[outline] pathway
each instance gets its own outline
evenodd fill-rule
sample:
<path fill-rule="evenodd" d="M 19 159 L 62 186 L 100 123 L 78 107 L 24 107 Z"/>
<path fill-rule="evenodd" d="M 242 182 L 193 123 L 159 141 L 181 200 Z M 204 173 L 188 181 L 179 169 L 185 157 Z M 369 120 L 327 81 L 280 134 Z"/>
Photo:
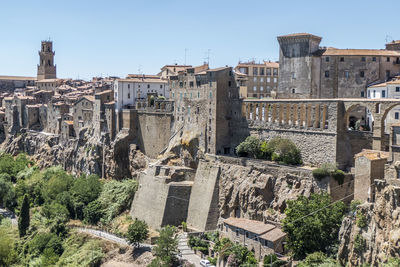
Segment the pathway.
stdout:
<path fill-rule="evenodd" d="M 182 258 L 187 260 L 191 263 L 195 265 L 197 267 L 202 267 L 200 264 L 200 262 L 201 258 L 195 254 L 193 250 L 191 250 L 187 244 L 188 239 L 187 234 L 188 233 L 183 233 L 178 235 L 178 249 L 180 253 Z"/>
<path fill-rule="evenodd" d="M 79 232 L 81 232 L 93 235 L 107 240 L 118 244 L 126 246 L 130 246 L 129 242 L 124 238 L 119 237 L 113 234 L 103 231 L 89 228 L 79 227 L 72 227 L 75 229 Z M 148 244 L 140 243 L 140 247 L 145 248 L 149 248 L 151 251 L 152 246 Z"/>

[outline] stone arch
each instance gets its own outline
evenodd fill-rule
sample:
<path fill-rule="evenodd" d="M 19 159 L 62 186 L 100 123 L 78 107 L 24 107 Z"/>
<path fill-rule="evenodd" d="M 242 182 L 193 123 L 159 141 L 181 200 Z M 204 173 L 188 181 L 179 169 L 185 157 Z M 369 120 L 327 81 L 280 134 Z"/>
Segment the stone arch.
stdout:
<path fill-rule="evenodd" d="M 365 103 L 354 103 L 346 107 L 346 112 L 345 112 L 343 129 L 348 130 L 356 127 L 357 117 L 354 116 L 354 114 L 357 110 L 358 109 L 363 108 L 367 109 L 363 117 L 365 119 L 361 121 L 361 126 L 365 129 L 372 132 L 373 128 L 373 124 L 372 123 L 375 117 L 375 108 L 372 106 Z M 369 115 L 372 118 L 368 118 Z"/>

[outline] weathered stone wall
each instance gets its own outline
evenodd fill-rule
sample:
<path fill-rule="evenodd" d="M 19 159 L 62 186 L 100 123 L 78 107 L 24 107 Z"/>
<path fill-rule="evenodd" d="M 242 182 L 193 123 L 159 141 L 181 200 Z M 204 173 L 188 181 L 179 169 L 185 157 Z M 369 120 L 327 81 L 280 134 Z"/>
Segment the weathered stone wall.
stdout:
<path fill-rule="evenodd" d="M 171 135 L 171 129 L 173 125 L 173 120 L 172 113 L 168 113 L 148 112 L 138 111 L 137 116 L 137 122 L 135 126 L 137 130 L 137 139 L 139 147 L 143 153 L 152 158 L 156 158 L 162 150 L 168 146 L 169 139 Z"/>
<path fill-rule="evenodd" d="M 218 179 L 220 175 L 220 168 L 212 163 L 200 161 L 194 181 L 192 192 L 190 198 L 187 222 L 189 227 L 198 231 L 216 230 L 219 215 L 218 208 Z"/>
<path fill-rule="evenodd" d="M 138 180 L 139 182 L 139 189 L 135 194 L 130 213 L 133 218 L 137 218 L 145 221 L 153 229 L 158 229 L 167 224 L 176 225 L 180 225 L 182 221 L 186 221 L 187 218 L 188 206 L 192 184 L 193 182 L 184 180 L 180 181 L 175 181 L 178 180 L 185 179 L 185 170 L 182 169 L 174 172 L 170 171 L 167 176 L 157 174 L 157 167 L 152 167 L 141 173 Z"/>

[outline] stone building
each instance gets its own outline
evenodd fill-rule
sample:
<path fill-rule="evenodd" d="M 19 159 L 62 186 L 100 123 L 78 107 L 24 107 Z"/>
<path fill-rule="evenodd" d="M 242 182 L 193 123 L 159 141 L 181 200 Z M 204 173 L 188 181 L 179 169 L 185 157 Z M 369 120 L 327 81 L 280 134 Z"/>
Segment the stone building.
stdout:
<path fill-rule="evenodd" d="M 79 135 L 79 133 L 82 128 L 91 126 L 93 122 L 93 118 L 94 106 L 95 100 L 93 96 L 84 96 L 74 103 L 73 108 L 73 115 L 74 129 L 76 134 Z"/>
<path fill-rule="evenodd" d="M 279 63 L 277 62 L 263 61 L 265 62 L 256 64 L 254 60 L 250 62 L 240 62 L 235 68 L 235 73 L 236 77 L 240 90 L 240 97 L 245 98 L 251 97 L 254 98 L 258 98 L 271 97 L 271 92 L 275 91 L 276 92 L 278 88 L 278 83 Z"/>
<path fill-rule="evenodd" d="M 174 76 L 178 74 L 178 72 L 183 71 L 184 71 L 189 68 L 192 68 L 192 65 L 182 65 L 174 64 L 172 65 L 166 65 L 162 67 L 160 73 L 158 73 L 158 77 L 159 76 L 162 78 L 168 79 L 172 76 Z"/>
<path fill-rule="evenodd" d="M 255 256 L 258 260 L 262 260 L 264 256 L 275 253 L 284 253 L 284 245 L 286 234 L 279 228 L 272 224 L 264 223 L 260 221 L 251 220 L 243 218 L 237 218 L 231 217 L 224 220 L 223 224 L 221 224 L 221 235 L 230 239 L 232 242 L 240 244 L 246 247 L 255 254 Z"/>
<path fill-rule="evenodd" d="M 15 133 L 22 128 L 27 128 L 29 124 L 33 123 L 34 118 L 29 117 L 31 116 L 36 117 L 37 114 L 30 107 L 27 112 L 26 106 L 31 105 L 36 103 L 36 99 L 30 96 L 25 96 L 15 95 L 12 97 L 5 97 L 3 100 L 3 106 L 5 109 L 5 117 L 4 126 L 6 135 L 10 133 Z"/>
<path fill-rule="evenodd" d="M 135 107 L 137 99 L 146 99 L 148 94 L 154 94 L 168 98 L 169 98 L 169 91 L 168 80 L 157 77 L 152 75 L 150 76 L 143 75 L 139 78 L 117 79 L 114 83 L 114 97 L 116 101 L 116 111 L 120 113 L 122 109 L 131 108 Z"/>
<path fill-rule="evenodd" d="M 47 123 L 46 132 L 57 135 L 60 134 L 61 128 L 62 117 L 64 114 L 68 114 L 70 111 L 70 106 L 67 104 L 63 102 L 58 102 L 54 103 L 50 102 L 48 105 L 47 112 Z"/>
<path fill-rule="evenodd" d="M 10 76 L 0 76 L 0 91 L 13 91 L 18 88 L 25 88 L 28 86 L 34 86 L 36 82 L 36 78 L 34 77 L 11 76 Z"/>
<path fill-rule="evenodd" d="M 40 63 L 37 68 L 37 79 L 38 81 L 46 79 L 56 79 L 56 66 L 54 63 L 54 57 L 55 53 L 53 50 L 53 43 L 50 41 L 42 41 L 41 45 L 41 49 L 39 52 L 40 59 Z"/>
<path fill-rule="evenodd" d="M 279 82 L 277 96 L 279 98 L 361 98 L 366 97 L 366 89 L 369 84 L 380 81 L 385 81 L 394 76 L 400 73 L 400 53 L 399 46 L 389 43 L 386 49 L 340 49 L 329 47 L 320 47 L 321 37 L 306 33 L 297 33 L 277 37 L 280 47 L 280 65 Z"/>
<path fill-rule="evenodd" d="M 95 94 L 94 99 L 93 123 L 95 131 L 95 135 L 99 136 L 103 133 L 109 133 L 111 139 L 113 139 L 115 135 L 116 129 L 116 122 L 115 109 L 114 94 L 112 90 L 105 90 L 107 91 L 100 92 Z"/>
<path fill-rule="evenodd" d="M 48 91 L 55 91 L 57 87 L 59 84 L 59 80 L 57 79 L 42 79 L 37 81 L 37 87 L 39 90 Z"/>
<path fill-rule="evenodd" d="M 174 133 L 182 131 L 191 136 L 182 136 L 190 141 L 194 136 L 198 138 L 200 148 L 206 153 L 219 154 L 229 154 L 233 152 L 231 145 L 231 134 L 232 120 L 241 120 L 239 98 L 239 91 L 236 85 L 235 78 L 231 67 L 221 67 L 223 68 L 211 69 L 195 73 L 195 68 L 190 68 L 170 78 L 172 97 L 175 102 L 174 114 L 175 122 Z"/>
<path fill-rule="evenodd" d="M 394 79 L 383 83 L 379 83 L 368 87 L 367 90 L 367 99 L 385 99 L 387 98 L 400 99 L 400 78 L 396 78 Z M 390 110 L 386 118 L 385 123 L 385 132 L 389 134 L 391 124 L 400 122 L 400 106 L 397 106 Z M 370 130 L 373 127 L 374 119 L 370 111 L 367 109 L 367 123 Z"/>

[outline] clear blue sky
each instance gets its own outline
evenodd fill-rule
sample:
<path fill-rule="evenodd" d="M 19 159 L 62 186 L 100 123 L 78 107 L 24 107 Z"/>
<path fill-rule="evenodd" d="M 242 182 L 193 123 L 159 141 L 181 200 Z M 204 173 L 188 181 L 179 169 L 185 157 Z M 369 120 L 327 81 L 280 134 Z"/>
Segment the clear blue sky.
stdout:
<path fill-rule="evenodd" d="M 39 60 L 38 53 L 40 41 L 49 37 L 54 41 L 58 78 L 90 78 L 101 74 L 123 76 L 129 73 L 138 73 L 138 69 L 147 74 L 156 74 L 163 65 L 176 63 L 183 64 L 187 48 L 186 64 L 201 65 L 210 48 L 210 67 L 217 67 L 227 65 L 234 66 L 240 60 L 254 59 L 259 60 L 278 60 L 278 44 L 275 36 L 297 32 L 309 32 L 323 37 L 321 45 L 342 48 L 383 48 L 387 34 L 393 39 L 400 39 L 400 25 L 398 13 L 400 1 L 369 0 L 325 1 L 240 0 L 242 1 L 208 0 L 191 1 L 169 0 L 152 1 L 92 0 L 58 0 L 1 0 L 0 5 L 0 75 L 36 75 L 36 66 Z"/>

